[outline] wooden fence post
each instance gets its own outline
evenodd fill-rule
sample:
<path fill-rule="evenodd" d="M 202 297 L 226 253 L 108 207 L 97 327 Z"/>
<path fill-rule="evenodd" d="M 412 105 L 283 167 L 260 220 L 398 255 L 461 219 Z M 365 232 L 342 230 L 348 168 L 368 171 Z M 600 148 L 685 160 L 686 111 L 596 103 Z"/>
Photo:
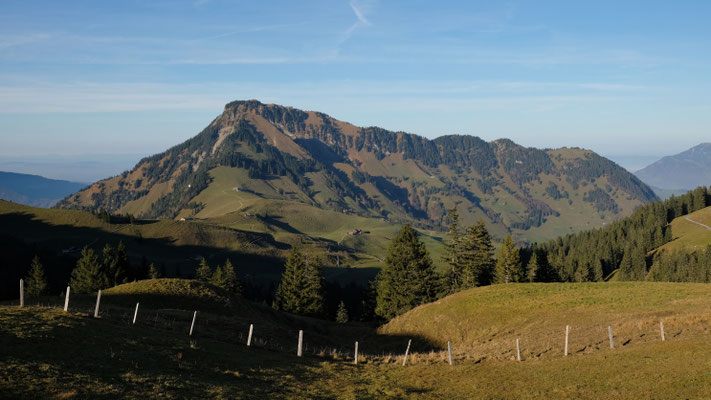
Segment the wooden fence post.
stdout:
<path fill-rule="evenodd" d="M 97 298 L 94 315 L 94 318 L 97 318 L 98 316 L 100 304 L 101 294 L 101 290 L 98 290 Z"/>
<path fill-rule="evenodd" d="M 247 346 L 250 347 L 251 345 L 252 338 L 253 332 L 253 324 L 250 324 L 250 326 L 247 341 Z"/>
<path fill-rule="evenodd" d="M 133 318 L 133 324 L 135 325 L 137 317 L 137 313 L 139 308 L 139 303 L 137 302 Z"/>
<path fill-rule="evenodd" d="M 23 279 L 20 279 L 19 285 L 20 291 L 20 307 L 23 307 L 24 305 L 24 283 Z"/>
<path fill-rule="evenodd" d="M 297 355 L 298 357 L 302 357 L 302 353 L 303 337 L 303 330 L 299 330 L 298 342 L 297 351 Z"/>
<path fill-rule="evenodd" d="M 517 337 L 516 341 L 516 345 L 517 359 L 520 363 L 521 360 L 520 349 L 519 339 Z"/>
<path fill-rule="evenodd" d="M 567 356 L 568 354 L 569 335 L 569 325 L 566 325 L 565 339 L 564 356 Z"/>
<path fill-rule="evenodd" d="M 660 326 L 661 340 L 664 341 L 665 341 L 665 335 L 663 321 L 660 321 Z"/>
<path fill-rule="evenodd" d="M 612 349 L 614 348 L 613 335 L 613 334 L 611 326 L 608 326 L 608 331 L 610 347 Z"/>
<path fill-rule="evenodd" d="M 70 286 L 67 286 L 66 294 L 65 296 L 64 311 L 67 312 L 68 310 L 69 299 L 70 293 Z"/>
<path fill-rule="evenodd" d="M 196 319 L 197 313 L 197 311 L 194 311 L 194 313 L 191 325 L 189 336 L 192 336 Z"/>
<path fill-rule="evenodd" d="M 448 361 L 450 366 L 453 365 L 452 350 L 451 341 L 448 341 Z"/>
<path fill-rule="evenodd" d="M 355 341 L 354 361 L 354 364 L 357 365 L 358 365 L 358 341 Z"/>
<path fill-rule="evenodd" d="M 407 359 L 409 352 L 411 344 L 411 339 L 409 339 L 405 354 L 403 361 L 403 366 L 407 365 L 406 364 Z"/>

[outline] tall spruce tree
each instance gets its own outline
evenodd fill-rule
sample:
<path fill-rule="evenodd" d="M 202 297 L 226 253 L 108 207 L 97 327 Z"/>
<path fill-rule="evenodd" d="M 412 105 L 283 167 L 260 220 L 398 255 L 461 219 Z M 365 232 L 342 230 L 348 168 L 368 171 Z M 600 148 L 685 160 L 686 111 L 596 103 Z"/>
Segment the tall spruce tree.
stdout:
<path fill-rule="evenodd" d="M 102 267 L 102 264 L 93 249 L 84 246 L 81 252 L 81 256 L 77 262 L 77 266 L 73 270 L 71 274 L 70 283 L 71 289 L 73 293 L 92 293 L 105 288 L 109 285 L 109 281 Z"/>
<path fill-rule="evenodd" d="M 464 261 L 465 278 L 462 280 L 465 284 L 462 289 L 470 288 L 476 286 L 487 285 L 491 283 L 493 278 L 494 272 L 495 262 L 493 258 L 494 250 L 489 233 L 484 222 L 480 219 L 476 224 L 467 229 L 467 232 L 462 241 L 462 253 Z"/>
<path fill-rule="evenodd" d="M 205 282 L 210 282 L 213 276 L 213 272 L 211 268 L 207 263 L 206 259 L 203 257 L 201 260 L 199 265 L 195 272 L 195 279 Z"/>
<path fill-rule="evenodd" d="M 25 279 L 26 285 L 25 291 L 28 297 L 36 297 L 45 294 L 48 286 L 43 266 L 40 261 L 39 257 L 35 256 L 32 261 L 27 278 Z"/>
<path fill-rule="evenodd" d="M 151 279 L 158 279 L 162 277 L 158 268 L 153 262 L 149 264 L 149 268 L 148 277 Z"/>
<path fill-rule="evenodd" d="M 224 289 L 234 295 L 241 295 L 242 287 L 241 283 L 233 265 L 229 259 L 227 259 L 224 266 L 218 266 L 213 275 L 211 282 L 215 285 Z"/>
<path fill-rule="evenodd" d="M 495 278 L 497 283 L 504 283 L 519 282 L 524 279 L 524 273 L 521 262 L 519 251 L 514 242 L 510 234 L 507 235 L 497 256 L 495 271 Z"/>
<path fill-rule="evenodd" d="M 447 239 L 445 243 L 444 260 L 449 266 L 446 276 L 446 280 L 445 284 L 448 294 L 450 294 L 460 290 L 463 285 L 462 278 L 463 280 L 464 265 L 461 252 L 461 240 L 459 232 L 458 223 L 459 216 L 456 207 L 449 210 L 447 216 L 449 224 L 449 230 Z"/>
<path fill-rule="evenodd" d="M 314 316 L 322 316 L 324 311 L 324 289 L 322 272 L 319 264 L 315 259 L 307 261 L 298 248 L 293 247 L 285 265 L 283 274 L 275 295 L 274 308 L 296 314 Z"/>
<path fill-rule="evenodd" d="M 339 304 L 336 315 L 336 322 L 344 324 L 348 322 L 349 320 L 348 312 L 344 302 L 342 300 Z"/>
<path fill-rule="evenodd" d="M 377 278 L 377 295 L 375 313 L 383 318 L 390 319 L 424 303 L 434 300 L 437 292 L 437 276 L 428 252 L 423 243 L 417 238 L 417 234 L 407 223 L 390 243 L 384 265 Z"/>

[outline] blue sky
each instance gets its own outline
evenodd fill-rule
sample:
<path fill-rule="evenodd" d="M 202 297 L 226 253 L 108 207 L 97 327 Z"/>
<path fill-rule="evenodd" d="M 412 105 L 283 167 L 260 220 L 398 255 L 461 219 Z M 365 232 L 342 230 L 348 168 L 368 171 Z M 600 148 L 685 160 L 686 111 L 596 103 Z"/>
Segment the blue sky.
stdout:
<path fill-rule="evenodd" d="M 470 1 L 239 1 L 3 1 L 0 7 L 0 155 L 15 156 L 46 154 L 147 154 L 161 151 L 197 133 L 220 113 L 224 104 L 235 99 L 256 99 L 325 113 L 361 126 L 373 125 L 434 137 L 445 134 L 473 134 L 488 140 L 505 137 L 531 147 L 579 146 L 610 156 L 658 156 L 676 153 L 708 140 L 711 115 L 711 1 L 514 1 L 510 2 Z"/>

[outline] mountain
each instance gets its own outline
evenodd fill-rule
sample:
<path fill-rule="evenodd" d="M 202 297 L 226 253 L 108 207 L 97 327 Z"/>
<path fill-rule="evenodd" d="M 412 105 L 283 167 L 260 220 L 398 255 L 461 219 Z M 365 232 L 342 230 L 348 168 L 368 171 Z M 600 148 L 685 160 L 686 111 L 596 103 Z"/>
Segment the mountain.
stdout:
<path fill-rule="evenodd" d="M 0 199 L 11 201 L 22 204 L 40 207 L 50 207 L 58 201 L 75 192 L 85 187 L 85 184 L 60 180 L 49 179 L 41 176 L 0 171 Z"/>
<path fill-rule="evenodd" d="M 690 190 L 700 186 L 708 186 L 711 182 L 711 143 L 703 143 L 683 152 L 672 156 L 667 156 L 636 172 L 635 175 L 648 185 L 657 187 L 663 189 L 681 189 Z"/>
<path fill-rule="evenodd" d="M 441 229 L 448 209 L 457 206 L 462 224 L 472 224 L 481 217 L 498 238 L 510 231 L 522 240 L 537 241 L 588 228 L 600 227 L 608 221 L 630 214 L 636 207 L 656 199 L 650 188 L 615 163 L 589 150 L 570 148 L 540 150 L 521 146 L 507 139 L 486 142 L 475 136 L 447 135 L 431 140 L 416 135 L 373 127 L 361 128 L 314 111 L 305 111 L 251 100 L 233 102 L 198 135 L 162 153 L 142 159 L 131 171 L 98 182 L 58 203 L 58 208 L 103 209 L 153 218 L 206 218 L 243 213 L 250 205 L 301 203 L 318 210 L 329 210 L 383 220 L 392 223 L 410 222 L 424 228 Z M 292 215 L 278 214 L 283 207 L 275 206 L 273 210 L 287 228 Z"/>

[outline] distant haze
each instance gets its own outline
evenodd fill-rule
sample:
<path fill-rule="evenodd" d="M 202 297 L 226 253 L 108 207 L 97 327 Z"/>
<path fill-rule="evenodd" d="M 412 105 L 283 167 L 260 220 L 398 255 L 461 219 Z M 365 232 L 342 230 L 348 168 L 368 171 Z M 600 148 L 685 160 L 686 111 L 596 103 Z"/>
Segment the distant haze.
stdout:
<path fill-rule="evenodd" d="M 0 171 L 14 172 L 28 174 L 39 175 L 47 178 L 65 180 L 82 183 L 91 183 L 109 177 L 117 175 L 126 170 L 130 170 L 145 155 L 131 154 L 96 154 L 94 155 L 44 155 L 22 156 L 6 156 L 0 155 Z"/>

